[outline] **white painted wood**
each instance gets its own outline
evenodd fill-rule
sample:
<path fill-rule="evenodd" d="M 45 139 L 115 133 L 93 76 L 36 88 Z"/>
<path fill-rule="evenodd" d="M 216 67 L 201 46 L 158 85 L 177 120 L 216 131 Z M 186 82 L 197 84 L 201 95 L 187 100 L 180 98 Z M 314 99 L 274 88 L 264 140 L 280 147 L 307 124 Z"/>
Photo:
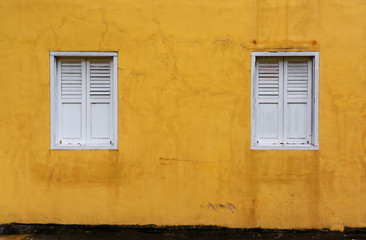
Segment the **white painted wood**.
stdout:
<path fill-rule="evenodd" d="M 117 55 L 113 57 L 113 62 L 112 81 L 112 85 L 111 83 L 112 89 L 112 93 L 111 97 L 113 105 L 112 104 L 113 109 L 112 114 L 113 114 L 112 119 L 113 119 L 112 130 L 112 140 L 111 144 L 113 149 L 118 149 L 118 100 L 118 80 L 117 82 L 118 76 L 118 59 Z"/>
<path fill-rule="evenodd" d="M 256 109 L 255 117 L 256 133 L 255 140 L 256 144 L 280 144 L 282 141 L 282 104 L 281 97 L 283 93 L 282 89 L 283 89 L 281 80 L 283 72 L 282 61 L 277 58 L 261 58 L 256 61 L 256 79 L 255 83 Z"/>
<path fill-rule="evenodd" d="M 106 59 L 102 60 L 96 59 L 97 60 L 92 60 L 88 61 L 88 66 L 89 86 L 88 84 L 89 90 L 89 97 L 92 99 L 108 99 L 108 103 L 110 100 L 111 85 L 112 65 L 111 67 L 112 61 Z"/>
<path fill-rule="evenodd" d="M 288 127 L 289 123 L 288 104 L 288 93 L 287 95 L 288 87 L 288 80 L 287 82 L 288 76 L 288 62 L 283 60 L 286 58 L 282 58 L 284 70 L 283 80 L 282 78 L 284 88 L 283 101 L 284 105 L 283 110 L 283 131 L 284 141 L 281 143 L 286 144 L 288 144 Z"/>
<path fill-rule="evenodd" d="M 285 114 L 287 114 L 287 122 L 285 122 L 286 135 L 285 136 L 287 137 L 285 143 L 287 144 L 296 143 L 300 143 L 305 144 L 307 140 L 307 124 L 307 104 L 305 103 L 291 103 L 291 102 L 286 104 L 286 108 L 287 110 Z"/>
<path fill-rule="evenodd" d="M 253 54 L 251 57 L 251 145 L 252 147 L 256 145 L 256 134 L 257 136 L 256 129 L 256 116 L 255 118 L 256 111 L 255 113 L 257 103 L 256 90 L 255 91 L 256 87 L 255 88 L 256 82 L 255 80 L 256 76 L 256 58 Z"/>
<path fill-rule="evenodd" d="M 267 103 L 263 102 L 256 105 L 258 106 L 257 111 L 257 139 L 258 143 L 269 143 L 278 144 L 280 140 L 279 139 L 279 130 L 278 125 L 280 124 L 279 121 L 279 114 L 280 116 L 279 108 L 279 104 L 277 103 Z"/>
<path fill-rule="evenodd" d="M 50 137 L 51 149 L 117 149 L 117 102 L 118 98 L 117 83 L 117 62 L 118 58 L 117 53 L 74 52 L 73 52 L 50 52 L 51 122 L 51 135 Z M 90 68 L 86 64 L 93 60 L 96 64 L 92 68 L 92 77 L 90 82 Z M 80 65 L 74 63 L 77 61 L 81 62 L 81 74 L 80 71 Z M 79 58 L 91 56 L 94 58 Z M 99 58 L 103 56 L 108 58 Z"/>
<path fill-rule="evenodd" d="M 55 147 L 56 141 L 56 129 L 57 123 L 55 111 L 56 111 L 57 102 L 56 87 L 56 61 L 55 57 L 50 55 L 50 60 L 49 58 L 50 64 L 50 114 L 51 112 L 50 121 L 50 149 L 52 149 L 54 145 Z"/>
<path fill-rule="evenodd" d="M 57 70 L 58 74 L 57 80 L 58 84 L 58 108 L 57 112 L 58 120 L 58 137 L 56 138 L 57 144 L 62 145 L 78 144 L 80 145 L 85 144 L 85 128 L 83 123 L 86 117 L 84 112 L 85 104 L 84 100 L 85 96 L 84 85 L 85 87 L 85 63 L 84 59 L 71 59 L 63 58 L 58 61 L 58 66 Z"/>
<path fill-rule="evenodd" d="M 256 146 L 252 146 L 251 149 L 256 150 L 319 150 L 319 146 L 309 145 L 266 145 L 254 145 Z"/>
<path fill-rule="evenodd" d="M 62 150 L 90 150 L 105 149 L 116 150 L 118 149 L 110 144 L 99 144 L 100 143 L 93 145 L 94 144 L 82 145 L 74 144 L 76 145 L 56 145 L 51 149 Z"/>
<path fill-rule="evenodd" d="M 90 138 L 95 141 L 100 141 L 108 143 L 111 141 L 110 124 L 111 115 L 110 114 L 110 108 L 111 108 L 109 103 L 93 103 L 90 107 L 90 117 L 91 121 L 90 132 Z"/>
<path fill-rule="evenodd" d="M 261 57 L 259 56 L 270 57 L 308 57 L 306 56 L 315 57 L 313 58 L 319 57 L 319 52 L 315 52 L 316 51 L 312 52 L 252 52 L 251 55 L 255 57 Z"/>
<path fill-rule="evenodd" d="M 62 103 L 62 108 L 60 112 L 61 113 L 62 121 L 61 129 L 62 129 L 61 135 L 60 137 L 62 141 L 62 144 L 78 143 L 82 143 L 82 104 L 80 103 Z"/>
<path fill-rule="evenodd" d="M 82 61 L 70 61 L 62 60 L 64 61 L 60 61 L 61 67 L 61 99 L 82 99 Z"/>
<path fill-rule="evenodd" d="M 314 54 L 313 63 L 313 91 L 313 99 L 312 106 L 314 110 L 313 111 L 313 120 L 312 141 L 313 145 L 319 147 L 319 54 L 318 52 L 315 56 Z"/>
<path fill-rule="evenodd" d="M 87 143 L 87 127 L 85 123 L 87 121 L 88 117 L 86 109 L 87 103 L 86 104 L 87 88 L 87 75 L 86 73 L 87 69 L 86 60 L 84 57 L 82 60 L 82 101 L 81 99 L 82 107 L 82 145 L 88 144 Z"/>
<path fill-rule="evenodd" d="M 313 93 L 313 73 L 313 62 L 309 57 L 308 62 L 308 87 L 307 92 L 308 90 L 307 103 L 307 109 L 306 124 L 307 122 L 306 129 L 306 143 L 313 143 L 312 139 L 312 116 L 313 112 L 312 110 L 314 107 L 312 103 Z"/>
<path fill-rule="evenodd" d="M 118 55 L 118 53 L 116 52 L 77 52 L 59 51 L 50 51 L 50 56 L 63 57 L 114 57 Z"/>
<path fill-rule="evenodd" d="M 113 64 L 112 59 L 88 59 L 87 64 L 87 82 L 88 87 L 87 98 L 87 111 L 89 117 L 87 121 L 88 135 L 88 143 L 98 143 L 111 144 L 113 141 L 113 108 L 111 100 L 111 85 Z"/>
<path fill-rule="evenodd" d="M 252 68 L 251 81 L 252 85 L 251 118 L 251 149 L 296 150 L 315 150 L 319 149 L 318 130 L 319 78 L 319 52 L 252 52 Z M 259 109 L 259 101 L 257 99 L 257 62 L 262 57 L 268 57 L 288 58 L 305 60 L 305 63 L 294 66 L 288 71 L 284 70 L 282 90 L 283 89 L 282 101 L 283 105 L 282 114 L 283 118 L 281 121 L 282 127 L 283 141 L 278 144 L 274 144 L 269 141 L 257 141 L 258 133 L 259 129 L 257 128 L 258 124 L 265 125 L 258 120 L 258 112 L 263 111 Z M 289 87 L 286 80 L 288 74 L 291 77 Z M 273 104 L 273 100 L 267 98 L 268 104 Z M 268 133 L 268 126 L 265 126 L 263 131 Z M 283 68 L 287 68 L 286 61 L 284 60 Z M 262 87 L 262 91 L 271 92 Z M 308 82 L 304 83 L 304 76 Z M 266 94 L 262 94 L 264 99 Z M 262 86 L 266 86 L 264 83 Z M 261 131 L 259 134 L 262 135 Z"/>
<path fill-rule="evenodd" d="M 311 59 L 307 57 L 286 57 L 284 60 L 284 81 L 285 85 L 284 98 L 284 128 L 285 144 L 309 144 L 310 141 L 309 137 L 311 133 L 311 84 L 312 80 L 311 75 Z"/>
<path fill-rule="evenodd" d="M 56 145 L 62 144 L 62 124 L 63 126 L 62 117 L 62 109 L 61 90 L 61 80 L 60 82 L 61 76 L 61 70 L 60 72 L 61 66 L 61 61 L 58 61 L 56 62 L 57 66 L 56 70 L 57 72 L 57 76 L 55 79 L 55 80 L 57 83 L 57 92 L 55 92 L 55 94 L 57 97 L 57 104 L 56 111 L 57 121 L 57 125 L 56 130 L 57 128 L 56 141 Z"/>

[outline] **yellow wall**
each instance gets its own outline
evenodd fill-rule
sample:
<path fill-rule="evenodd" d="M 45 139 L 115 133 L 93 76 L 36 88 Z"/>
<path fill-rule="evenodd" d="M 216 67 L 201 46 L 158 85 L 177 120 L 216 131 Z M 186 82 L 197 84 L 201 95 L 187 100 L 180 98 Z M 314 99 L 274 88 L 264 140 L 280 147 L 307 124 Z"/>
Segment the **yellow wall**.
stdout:
<path fill-rule="evenodd" d="M 343 226 L 366 227 L 366 2 L 362 0 L 197 0 L 193 1 L 173 0 L 54 0 L 0 0 L 0 223 L 126 224 L 189 225 L 217 225 L 233 227 L 294 228 L 339 228 Z M 319 151 L 255 151 L 250 149 L 250 51 L 287 51 L 320 51 L 320 82 Z M 119 150 L 50 150 L 50 96 L 49 51 L 118 51 L 119 121 Z"/>

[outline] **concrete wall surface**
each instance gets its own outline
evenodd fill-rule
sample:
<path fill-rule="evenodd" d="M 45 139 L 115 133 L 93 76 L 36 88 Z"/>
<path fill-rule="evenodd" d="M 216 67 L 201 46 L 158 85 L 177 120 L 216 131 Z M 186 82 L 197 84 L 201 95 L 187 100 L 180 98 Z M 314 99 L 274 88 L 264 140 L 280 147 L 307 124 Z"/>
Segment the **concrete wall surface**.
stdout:
<path fill-rule="evenodd" d="M 0 0 L 0 223 L 121 224 L 192 225 L 214 225 L 245 228 L 321 228 L 366 227 L 366 0 L 225 0 L 198 0 L 192 1 L 170 0 L 53 0 Z M 251 51 L 320 51 L 319 98 L 319 151 L 292 150 L 250 150 L 251 131 Z M 118 150 L 50 150 L 50 74 L 49 51 L 118 51 Z"/>

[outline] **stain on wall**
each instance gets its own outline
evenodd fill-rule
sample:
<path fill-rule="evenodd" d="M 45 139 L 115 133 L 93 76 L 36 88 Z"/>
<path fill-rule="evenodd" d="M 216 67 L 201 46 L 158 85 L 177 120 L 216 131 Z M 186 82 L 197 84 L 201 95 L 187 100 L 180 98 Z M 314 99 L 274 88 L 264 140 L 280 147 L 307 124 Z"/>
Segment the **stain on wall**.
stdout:
<path fill-rule="evenodd" d="M 20 1 L 1 0 L 0 5 L 0 179 L 0 223 L 124 224 L 189 225 L 214 225 L 249 228 L 321 228 L 364 227 L 366 223 L 366 123 L 366 54 L 366 3 L 360 0 L 344 1 L 339 0 L 275 1 L 264 0 L 194 1 L 143 0 L 127 1 L 46 0 Z M 250 55 L 251 51 L 320 51 L 319 151 L 298 151 L 250 150 Z M 50 150 L 50 96 L 49 51 L 118 51 L 118 137 L 119 141 L 118 150 Z"/>

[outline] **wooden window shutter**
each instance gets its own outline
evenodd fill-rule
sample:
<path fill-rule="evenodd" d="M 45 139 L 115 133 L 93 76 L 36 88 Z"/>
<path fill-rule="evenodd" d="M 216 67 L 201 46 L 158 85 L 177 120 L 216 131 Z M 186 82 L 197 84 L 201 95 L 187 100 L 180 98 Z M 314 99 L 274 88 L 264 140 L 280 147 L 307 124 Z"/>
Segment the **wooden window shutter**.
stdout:
<path fill-rule="evenodd" d="M 283 63 L 282 58 L 259 58 L 256 62 L 256 82 L 255 91 L 256 113 L 255 120 L 256 118 L 256 128 L 255 133 L 256 142 L 260 144 L 268 144 L 270 145 L 282 143 L 283 136 L 282 131 L 283 116 L 282 112 L 283 104 L 283 81 L 281 80 L 283 77 Z"/>
<path fill-rule="evenodd" d="M 112 144 L 113 135 L 113 116 L 112 95 L 111 89 L 113 76 L 113 64 L 112 59 L 87 59 L 87 79 L 88 83 L 87 94 L 87 116 L 88 142 L 93 143 Z"/>
<path fill-rule="evenodd" d="M 290 144 L 307 144 L 311 143 L 311 133 L 312 99 L 312 61 L 310 58 L 302 57 L 294 58 L 296 57 L 289 57 L 284 59 L 284 80 L 285 84 L 284 103 L 285 103 L 284 110 L 284 131 L 285 143 Z"/>
<path fill-rule="evenodd" d="M 58 63 L 58 89 L 59 89 L 57 98 L 58 102 L 58 137 L 57 141 L 61 144 L 81 144 L 85 139 L 85 130 L 83 124 L 85 117 L 84 107 L 85 103 L 84 99 L 85 91 L 85 73 L 84 75 L 85 64 L 82 60 L 66 59 L 65 60 L 61 59 Z"/>

